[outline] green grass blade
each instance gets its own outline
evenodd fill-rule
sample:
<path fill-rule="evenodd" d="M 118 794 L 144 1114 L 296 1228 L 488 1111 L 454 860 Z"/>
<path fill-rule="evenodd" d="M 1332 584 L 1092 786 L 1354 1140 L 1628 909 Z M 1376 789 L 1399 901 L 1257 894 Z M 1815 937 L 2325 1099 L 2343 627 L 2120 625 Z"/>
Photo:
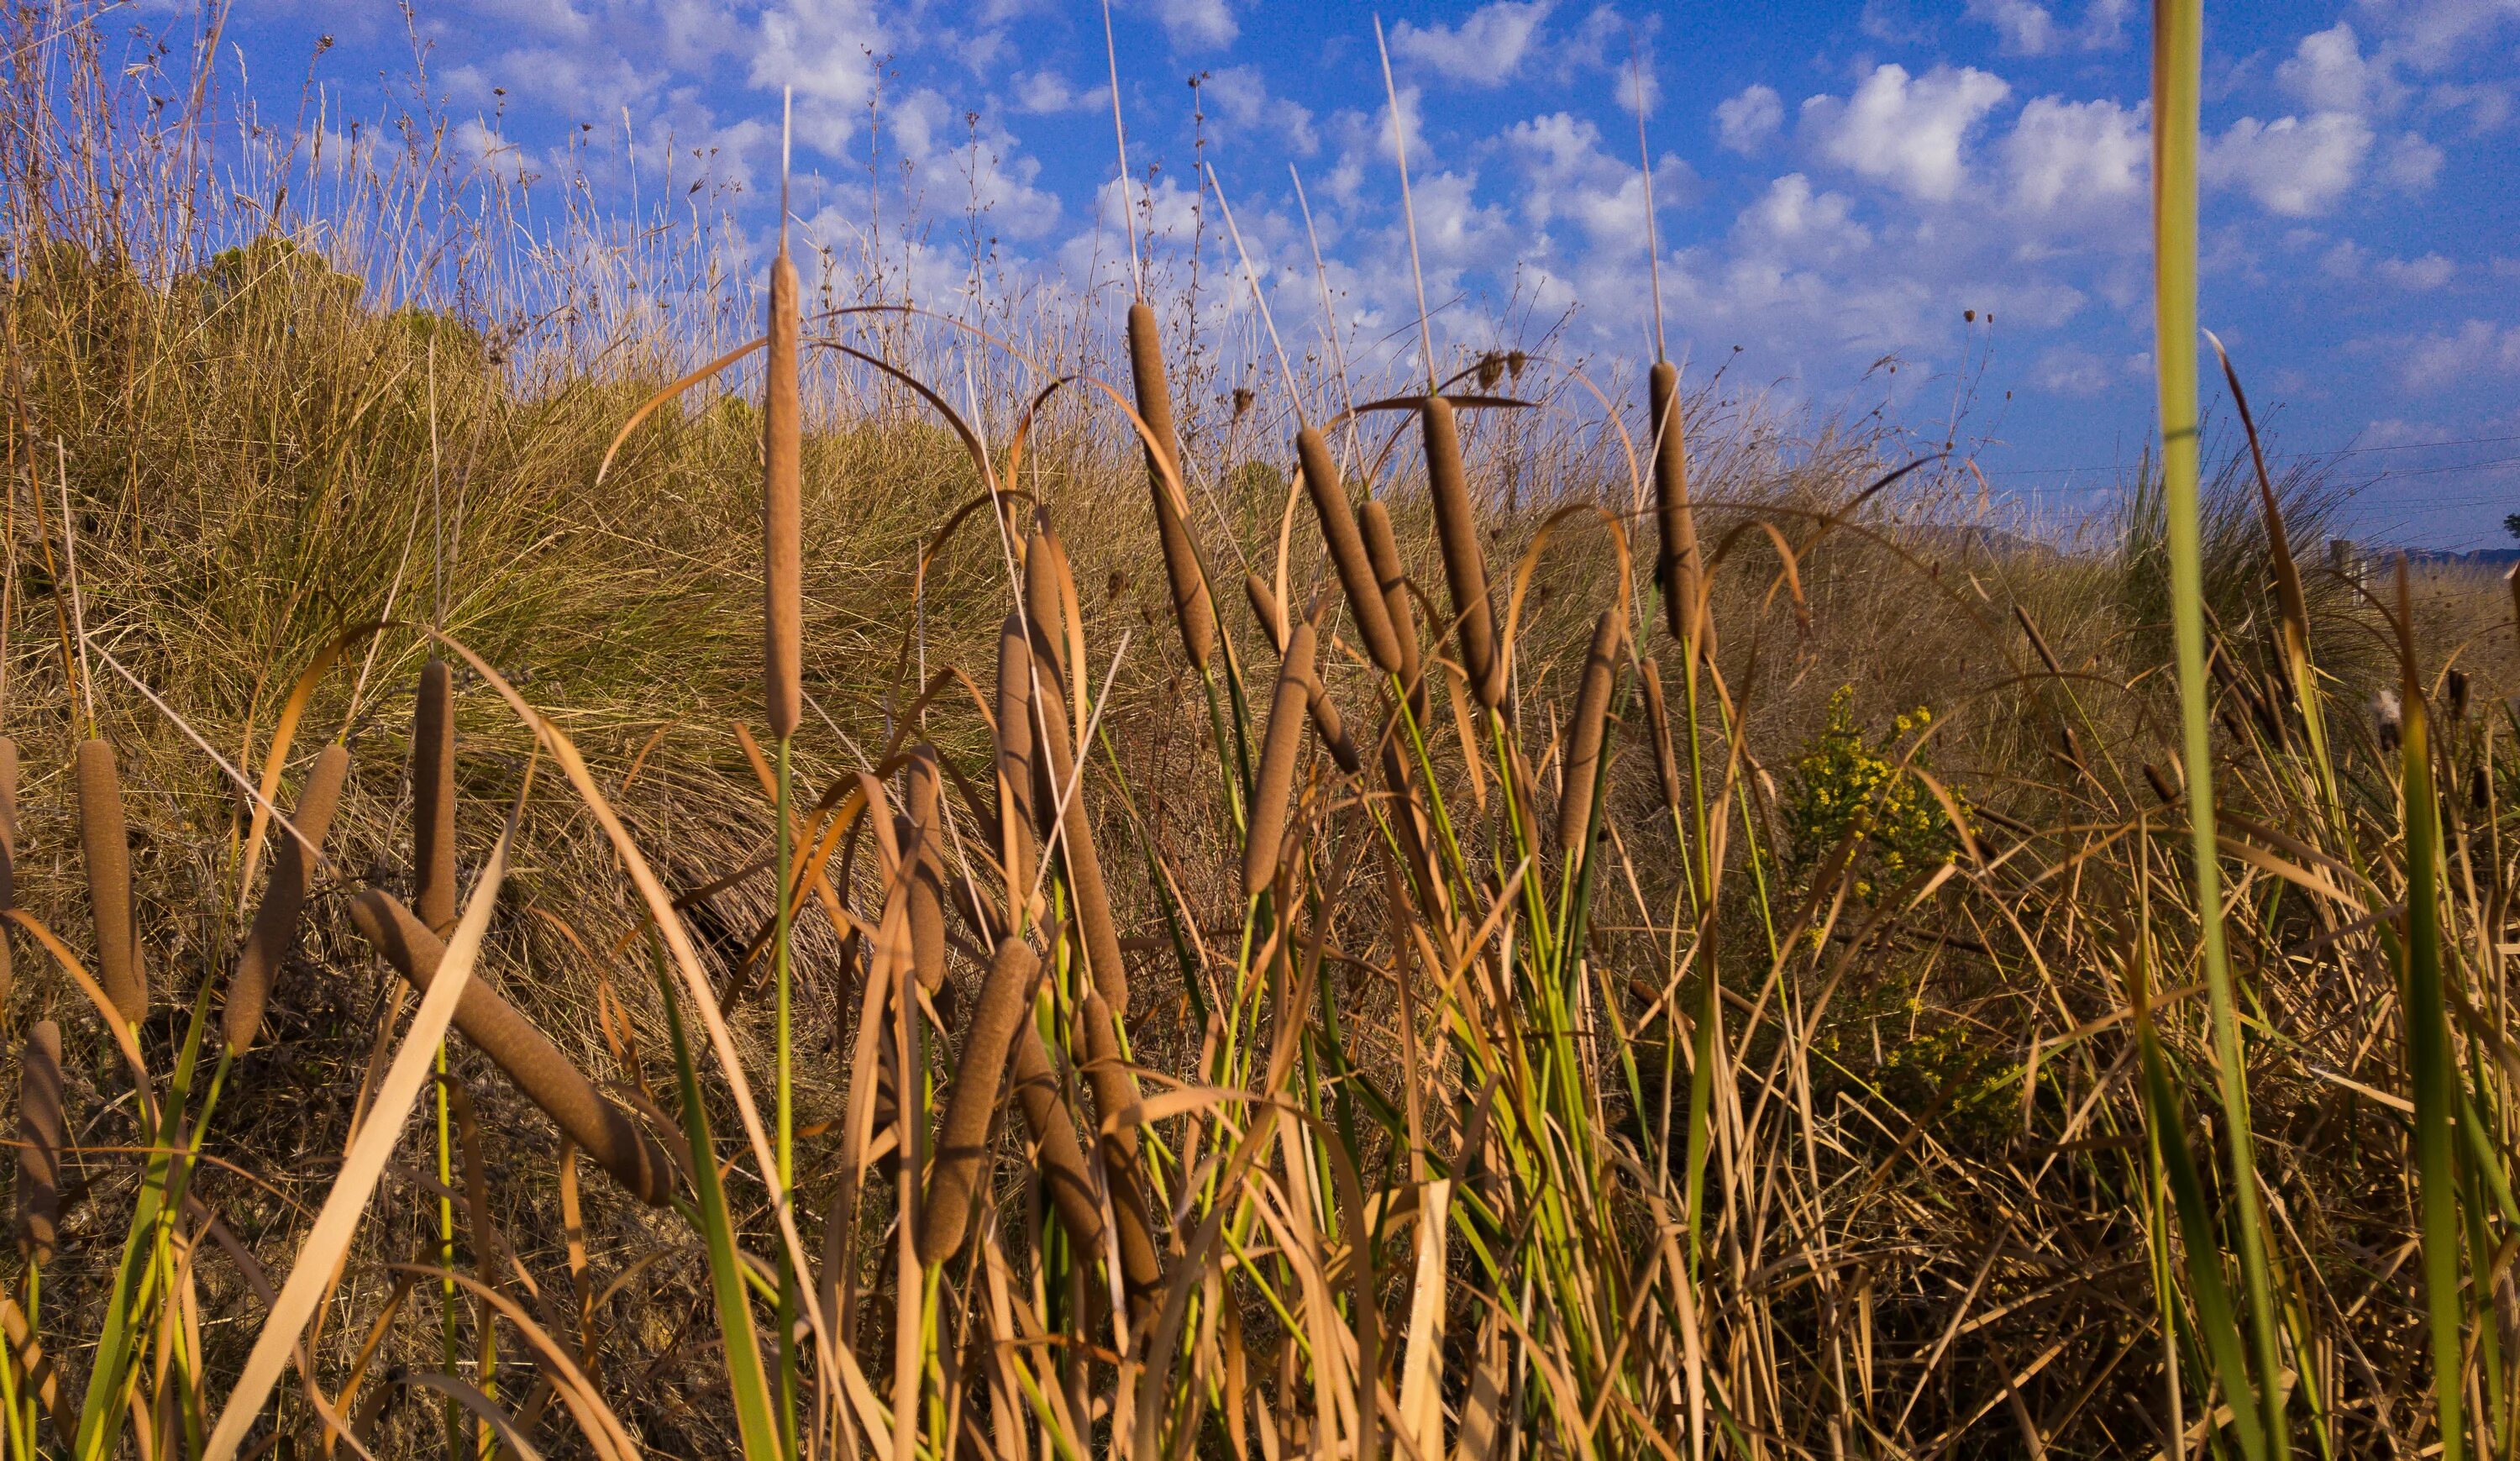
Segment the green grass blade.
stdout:
<path fill-rule="evenodd" d="M 2424 1283 L 2443 1461 L 2457 1461 L 2464 1451 L 2462 1417 L 2462 1337 L 2465 1316 L 2461 1291 L 2457 1155 L 2460 1085 L 2448 1027 L 2438 911 L 2438 809 L 2431 773 L 2427 718 L 2409 659 L 2407 664 L 2403 743 L 2407 870 L 2407 927 L 2401 983 L 2405 995 L 2408 1072 L 2415 1109 L 2415 1154 Z"/>

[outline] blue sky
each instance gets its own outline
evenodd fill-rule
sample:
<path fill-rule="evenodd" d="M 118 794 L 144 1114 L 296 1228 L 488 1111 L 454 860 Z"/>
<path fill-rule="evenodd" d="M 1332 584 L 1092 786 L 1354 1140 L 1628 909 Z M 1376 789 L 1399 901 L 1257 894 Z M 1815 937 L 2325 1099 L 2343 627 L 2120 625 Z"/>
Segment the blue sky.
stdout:
<path fill-rule="evenodd" d="M 1791 409 L 1890 411 L 1923 437 L 1941 436 L 1960 387 L 1975 386 L 1964 430 L 1996 486 L 2061 512 L 2094 501 L 2138 456 L 2150 430 L 2146 107 L 2149 11 L 2130 0 L 1885 0 L 1787 8 L 1530 0 L 1453 6 L 1126 0 L 1112 11 L 1133 170 L 1175 271 L 1185 268 L 1199 157 L 1213 164 L 1290 332 L 1313 330 L 1319 294 L 1288 165 L 1300 174 L 1351 343 L 1410 348 L 1416 315 L 1373 22 L 1389 35 L 1438 345 L 1531 340 L 1562 319 L 1569 351 L 1643 358 L 1651 331 L 1634 76 L 1640 57 L 1670 352 Z M 2340 455 L 2357 532 L 2375 539 L 2458 548 L 2510 544 L 2499 524 L 2520 497 L 2520 0 L 2331 0 L 2208 9 L 2205 319 L 2230 346 L 2280 447 Z M 969 273 L 968 217 L 996 245 L 992 278 L 1074 292 L 1111 286 L 1123 256 L 1100 8 L 1075 1 L 415 0 L 417 28 L 458 145 L 487 167 L 565 176 L 573 139 L 598 187 L 618 198 L 629 178 L 624 118 L 652 189 L 670 142 L 682 181 L 704 167 L 755 232 L 773 223 L 782 89 L 796 93 L 796 213 L 813 236 L 840 243 L 917 207 L 930 220 L 920 244 L 884 246 L 911 288 L 944 305 Z M 390 7 L 259 0 L 228 31 L 266 106 L 291 103 L 320 34 L 337 39 L 313 70 L 341 114 L 382 114 L 383 77 L 408 75 L 412 42 Z"/>

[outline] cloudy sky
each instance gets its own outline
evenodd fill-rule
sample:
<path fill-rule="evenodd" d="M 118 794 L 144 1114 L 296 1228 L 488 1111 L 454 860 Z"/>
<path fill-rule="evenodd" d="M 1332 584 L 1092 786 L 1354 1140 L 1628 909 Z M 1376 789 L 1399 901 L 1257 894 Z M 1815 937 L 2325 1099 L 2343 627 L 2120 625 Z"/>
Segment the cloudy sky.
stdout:
<path fill-rule="evenodd" d="M 2147 11 L 2131 0 L 1884 0 L 1792 7 L 1547 0 L 1461 5 L 1119 0 L 1112 19 L 1141 206 L 1186 244 L 1204 157 L 1294 329 L 1319 318 L 1298 176 L 1352 342 L 1408 348 L 1416 316 L 1374 23 L 1387 33 L 1438 343 L 1522 342 L 1563 324 L 1569 349 L 1642 358 L 1651 345 L 1637 102 L 1643 102 L 1669 349 L 1690 369 L 1814 411 L 1889 409 L 1922 437 L 1940 438 L 1958 404 L 1994 483 L 2059 512 L 2098 498 L 2135 460 L 2149 433 Z M 2520 0 L 2282 0 L 2208 7 L 2205 319 L 2230 346 L 2283 448 L 2338 455 L 2363 536 L 2449 547 L 2510 545 L 2499 525 L 2520 496 Z M 1101 10 L 1080 0 L 414 0 L 419 40 L 461 145 L 487 165 L 623 187 L 632 147 L 652 189 L 674 148 L 677 189 L 706 173 L 755 231 L 774 222 L 781 94 L 794 88 L 798 217 L 837 246 L 918 205 L 933 224 L 895 263 L 935 303 L 968 277 L 971 217 L 997 251 L 996 278 L 1107 289 L 1123 258 Z M 321 34 L 336 38 L 312 72 L 349 114 L 382 110 L 382 75 L 408 75 L 413 41 L 386 5 L 257 0 L 229 33 L 251 74 L 295 86 Z"/>

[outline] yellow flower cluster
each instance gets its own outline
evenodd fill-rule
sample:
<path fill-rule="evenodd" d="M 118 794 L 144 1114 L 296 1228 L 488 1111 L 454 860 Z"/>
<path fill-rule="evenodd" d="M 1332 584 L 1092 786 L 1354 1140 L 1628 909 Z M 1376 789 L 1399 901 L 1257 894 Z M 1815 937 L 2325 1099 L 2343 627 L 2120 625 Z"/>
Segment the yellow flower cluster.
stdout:
<path fill-rule="evenodd" d="M 1896 755 L 1900 744 L 1932 724 L 1931 708 L 1919 707 L 1896 716 L 1891 730 L 1876 741 L 1868 741 L 1855 718 L 1851 685 L 1831 696 L 1825 724 L 1795 762 L 1795 780 L 1783 807 L 1795 866 L 1805 872 L 1822 861 L 1860 824 L 1867 838 L 1857 864 L 1856 897 L 1869 901 L 1883 887 L 1895 887 L 1917 870 L 1949 859 L 1957 843 L 1948 816 L 1923 782 L 1902 767 Z M 1966 802 L 1954 793 L 1966 816 Z"/>

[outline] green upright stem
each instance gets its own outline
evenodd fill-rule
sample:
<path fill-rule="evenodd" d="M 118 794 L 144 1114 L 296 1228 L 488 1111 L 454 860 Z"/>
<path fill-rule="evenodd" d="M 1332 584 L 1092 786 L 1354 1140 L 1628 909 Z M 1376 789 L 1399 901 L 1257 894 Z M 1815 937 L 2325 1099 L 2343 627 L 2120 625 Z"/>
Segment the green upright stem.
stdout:
<path fill-rule="evenodd" d="M 792 736 L 781 736 L 776 747 L 775 821 L 775 892 L 773 953 L 776 1011 L 776 1140 L 777 1179 L 782 1200 L 793 1189 L 793 1082 L 792 1078 L 790 878 L 793 850 L 790 818 L 792 787 Z M 797 1277 L 786 1246 L 779 1247 L 777 1423 L 782 1455 L 792 1458 L 798 1455 L 797 1414 L 798 1357 L 794 1335 L 798 1305 Z"/>
<path fill-rule="evenodd" d="M 2222 919 L 2201 568 L 2197 320 L 2197 150 L 2201 84 L 2202 0 L 2156 0 L 2154 149 L 2157 370 L 2175 637 L 2202 962 L 2208 990 L 2218 1086 L 2229 1142 L 2228 1160 L 2258 1396 L 2272 1456 L 2287 1455 L 2275 1312 L 2247 1097 L 2246 1069 Z"/>

